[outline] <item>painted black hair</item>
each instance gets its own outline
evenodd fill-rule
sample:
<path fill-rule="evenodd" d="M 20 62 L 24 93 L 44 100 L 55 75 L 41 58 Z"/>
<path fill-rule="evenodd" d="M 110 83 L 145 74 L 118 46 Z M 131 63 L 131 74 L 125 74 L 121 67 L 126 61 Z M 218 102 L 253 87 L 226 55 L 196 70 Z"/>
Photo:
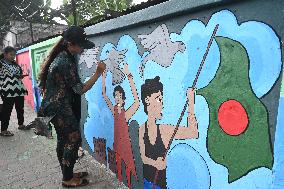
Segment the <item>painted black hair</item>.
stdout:
<path fill-rule="evenodd" d="M 117 91 L 122 94 L 122 99 L 125 100 L 126 98 L 124 89 L 119 85 L 115 87 L 114 90 L 113 95 L 115 98 L 115 92 L 117 92 Z"/>
<path fill-rule="evenodd" d="M 152 94 L 157 93 L 160 91 L 163 95 L 163 85 L 160 81 L 160 77 L 158 76 L 157 76 L 153 79 L 146 79 L 145 83 L 141 86 L 141 96 L 142 102 L 144 106 L 144 111 L 147 115 L 148 114 L 147 109 L 147 105 L 145 101 L 146 98 L 151 96 Z"/>

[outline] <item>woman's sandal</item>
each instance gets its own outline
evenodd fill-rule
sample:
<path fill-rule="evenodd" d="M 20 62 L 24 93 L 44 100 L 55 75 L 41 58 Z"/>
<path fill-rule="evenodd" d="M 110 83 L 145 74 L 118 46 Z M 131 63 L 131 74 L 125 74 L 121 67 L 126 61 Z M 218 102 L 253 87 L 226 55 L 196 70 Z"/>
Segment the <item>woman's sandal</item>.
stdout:
<path fill-rule="evenodd" d="M 66 184 L 63 180 L 62 185 L 63 187 L 68 188 L 72 188 L 85 186 L 89 184 L 89 181 L 86 179 L 80 179 L 80 182 L 78 183 Z"/>
<path fill-rule="evenodd" d="M 10 136 L 14 136 L 14 134 L 12 132 L 8 131 L 2 131 L 0 134 L 2 136 L 9 137 Z"/>
<path fill-rule="evenodd" d="M 79 173 L 74 173 L 73 176 L 75 178 L 83 178 L 88 176 L 89 175 L 88 172 L 77 172 Z"/>

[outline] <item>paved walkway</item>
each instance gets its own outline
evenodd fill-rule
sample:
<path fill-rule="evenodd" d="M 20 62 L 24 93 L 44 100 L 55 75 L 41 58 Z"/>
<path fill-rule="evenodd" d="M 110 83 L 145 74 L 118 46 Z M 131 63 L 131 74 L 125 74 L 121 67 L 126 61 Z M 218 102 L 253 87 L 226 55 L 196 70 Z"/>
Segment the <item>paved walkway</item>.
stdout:
<path fill-rule="evenodd" d="M 55 148 L 56 148 L 56 139 L 49 140 L 44 137 L 39 137 L 34 134 L 32 130 L 28 131 L 19 131 L 17 128 L 17 122 L 15 109 L 12 114 L 9 129 L 16 134 L 12 137 L 0 137 L 0 189 L 13 189 L 38 188 L 55 189 L 62 188 L 61 183 L 62 178 L 59 164 L 57 160 Z M 118 189 L 127 188 L 118 182 L 113 173 L 108 170 L 103 166 L 95 161 L 88 153 L 75 167 L 75 171 L 86 170 L 90 173 L 88 178 L 92 184 L 82 188 L 86 189 Z M 26 105 L 25 112 L 26 123 L 28 123 L 35 118 L 35 113 Z"/>

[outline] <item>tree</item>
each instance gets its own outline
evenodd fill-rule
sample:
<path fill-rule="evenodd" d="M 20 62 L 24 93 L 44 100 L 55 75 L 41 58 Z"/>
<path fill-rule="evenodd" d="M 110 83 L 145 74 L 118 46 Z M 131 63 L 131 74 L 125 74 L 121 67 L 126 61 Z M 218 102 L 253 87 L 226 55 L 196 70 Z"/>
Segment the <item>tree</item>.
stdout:
<path fill-rule="evenodd" d="M 21 0 L 14 0 L 10 1 L 0 0 L 0 36 L 1 42 L 3 37 L 11 28 L 10 23 L 10 21 L 15 20 L 22 20 L 26 17 L 33 16 L 31 15 L 37 16 L 37 15 L 32 13 L 32 10 L 39 10 L 37 9 L 33 9 L 35 8 L 34 5 L 39 5 L 41 2 L 41 0 L 37 0 L 33 1 L 33 3 L 27 1 Z"/>
<path fill-rule="evenodd" d="M 48 0 L 46 2 L 46 3 L 42 0 L 13 0 L 9 1 L 5 0 L 0 0 L 0 39 L 9 31 L 11 27 L 9 22 L 15 20 L 19 21 L 23 21 L 31 23 L 39 23 L 54 24 L 57 22 L 53 21 L 54 16 L 50 13 L 52 12 L 50 6 L 52 1 Z"/>
<path fill-rule="evenodd" d="M 47 0 L 46 4 L 43 0 L 14 0 L 8 1 L 4 0 L 0 0 L 0 14 L 1 18 L 5 18 L 8 20 L 16 20 L 32 22 L 49 22 L 52 20 L 45 20 L 45 18 L 43 15 L 44 11 L 48 10 L 50 7 L 50 0 Z"/>
<path fill-rule="evenodd" d="M 125 10 L 132 5 L 132 0 L 76 0 L 78 1 L 73 1 L 75 2 L 75 6 L 77 18 L 76 18 L 79 25 L 83 25 L 87 23 L 93 23 L 102 19 L 105 17 L 105 12 L 106 10 L 110 10 L 120 12 L 124 10 Z M 63 10 L 70 10 L 62 12 L 64 15 L 65 19 L 63 19 L 67 21 L 68 25 L 73 25 L 74 23 L 74 18 L 72 10 L 72 0 L 64 0 L 62 5 L 60 9 Z M 63 15 L 59 17 L 63 18 Z"/>
<path fill-rule="evenodd" d="M 16 43 L 16 48 L 24 44 L 29 41 L 33 42 L 40 37 L 38 36 L 43 37 L 49 34 L 45 33 L 50 30 L 47 29 L 51 28 L 53 35 L 54 31 L 52 28 L 57 28 L 58 23 L 54 19 L 55 17 L 59 17 L 64 20 L 68 20 L 65 16 L 70 10 L 70 6 L 66 6 L 65 9 L 61 9 L 57 10 L 51 8 L 51 0 L 9 0 L 11 1 L 4 0 L 0 0 L 0 50 L 3 45 L 2 41 L 10 42 L 3 37 L 9 32 L 15 35 Z M 44 36 L 40 35 L 41 31 L 38 30 L 39 24 L 42 24 L 42 34 L 44 34 Z M 31 38 L 22 40 L 21 37 L 25 35 L 29 35 Z M 19 41 L 24 42 L 23 44 L 18 44 Z"/>

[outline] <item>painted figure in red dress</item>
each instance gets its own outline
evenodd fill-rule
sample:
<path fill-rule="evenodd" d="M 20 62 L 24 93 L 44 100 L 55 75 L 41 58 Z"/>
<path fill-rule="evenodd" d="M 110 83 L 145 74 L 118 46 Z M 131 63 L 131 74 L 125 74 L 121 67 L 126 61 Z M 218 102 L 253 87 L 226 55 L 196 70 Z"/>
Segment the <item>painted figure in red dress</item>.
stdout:
<path fill-rule="evenodd" d="M 126 74 L 130 84 L 131 90 L 134 98 L 134 102 L 126 111 L 124 107 L 126 98 L 125 93 L 123 89 L 120 85 L 116 86 L 114 90 L 113 95 L 115 99 L 115 104 L 114 106 L 108 97 L 107 98 L 106 91 L 106 71 L 103 75 L 103 96 L 108 106 L 114 117 L 114 150 L 116 154 L 117 173 L 119 181 L 122 181 L 122 161 L 124 161 L 126 168 L 126 174 L 128 182 L 128 187 L 131 188 L 131 174 L 135 176 L 137 180 L 138 179 L 137 175 L 131 143 L 128 127 L 128 123 L 129 121 L 139 108 L 139 99 L 138 95 L 132 75 L 129 71 L 127 63 L 124 67 L 124 73 Z"/>

